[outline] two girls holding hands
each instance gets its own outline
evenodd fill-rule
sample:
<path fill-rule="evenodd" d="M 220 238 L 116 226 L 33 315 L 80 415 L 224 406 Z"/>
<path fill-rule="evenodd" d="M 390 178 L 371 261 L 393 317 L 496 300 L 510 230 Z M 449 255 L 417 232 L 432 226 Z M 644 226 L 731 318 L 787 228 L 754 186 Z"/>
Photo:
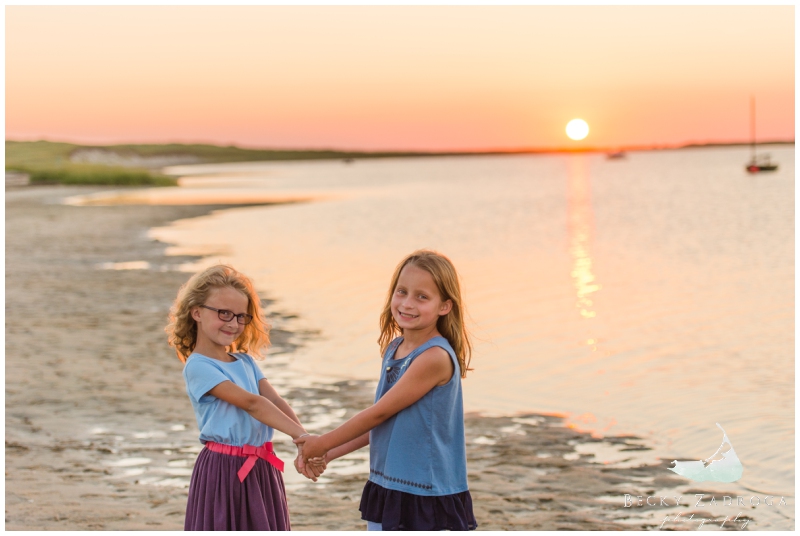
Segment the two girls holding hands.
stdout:
<path fill-rule="evenodd" d="M 329 462 L 369 444 L 370 448 L 370 476 L 362 495 L 360 510 L 369 530 L 469 530 L 477 528 L 467 483 L 466 458 L 461 380 L 468 370 L 471 347 L 464 325 L 461 293 L 457 274 L 449 258 L 423 249 L 406 257 L 395 270 L 380 322 L 381 371 L 374 405 L 365 409 L 334 430 L 318 437 L 307 434 L 289 405 L 276 393 L 247 352 L 257 354 L 269 341 L 259 301 L 248 278 L 229 267 L 218 266 L 196 275 L 179 291 L 167 330 L 179 356 L 185 363 L 184 376 L 205 448 L 200 452 L 191 480 L 185 526 L 186 530 L 288 530 L 290 526 L 282 477 L 282 462 L 275 457 L 270 442 L 274 428 L 290 435 L 298 446 L 297 470 L 315 480 Z"/>

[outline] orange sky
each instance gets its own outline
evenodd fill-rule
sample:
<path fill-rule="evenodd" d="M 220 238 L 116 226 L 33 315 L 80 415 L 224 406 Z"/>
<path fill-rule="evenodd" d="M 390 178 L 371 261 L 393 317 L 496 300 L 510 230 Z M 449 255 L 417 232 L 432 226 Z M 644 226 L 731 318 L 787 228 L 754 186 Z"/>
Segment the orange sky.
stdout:
<path fill-rule="evenodd" d="M 258 147 L 455 150 L 470 149 L 650 145 L 740 141 L 749 139 L 749 97 L 757 96 L 759 139 L 794 140 L 794 6 L 622 7 L 478 6 L 232 7 L 6 6 L 6 139 L 45 139 L 86 143 L 149 142 L 206 142 Z M 592 131 L 582 142 L 569 141 L 564 131 L 566 123 L 577 116 L 587 121 Z"/>

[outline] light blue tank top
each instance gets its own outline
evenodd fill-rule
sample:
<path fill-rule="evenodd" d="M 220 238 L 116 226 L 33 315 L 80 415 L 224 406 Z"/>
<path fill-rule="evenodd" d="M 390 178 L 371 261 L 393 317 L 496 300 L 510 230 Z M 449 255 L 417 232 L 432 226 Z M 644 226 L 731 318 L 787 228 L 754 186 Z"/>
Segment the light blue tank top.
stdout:
<path fill-rule="evenodd" d="M 417 495 L 432 496 L 449 495 L 468 491 L 461 377 L 459 363 L 449 342 L 443 337 L 437 336 L 422 344 L 403 359 L 393 360 L 397 348 L 402 341 L 402 337 L 398 337 L 389 344 L 383 358 L 380 377 L 375 398 L 376 403 L 403 375 L 415 358 L 431 347 L 437 346 L 446 350 L 454 365 L 453 375 L 447 384 L 435 387 L 416 402 L 372 429 L 370 433 L 370 481 L 385 488 Z"/>

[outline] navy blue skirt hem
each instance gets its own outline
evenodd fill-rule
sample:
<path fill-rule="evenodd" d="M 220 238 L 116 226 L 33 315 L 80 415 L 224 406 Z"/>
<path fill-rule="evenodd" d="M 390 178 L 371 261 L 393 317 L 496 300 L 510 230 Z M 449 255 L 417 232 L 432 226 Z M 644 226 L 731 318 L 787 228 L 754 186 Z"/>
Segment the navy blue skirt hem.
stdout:
<path fill-rule="evenodd" d="M 393 530 L 425 530 L 436 531 L 447 530 L 456 531 L 475 530 L 478 525 L 473 513 L 472 499 L 469 491 L 443 496 L 423 496 L 384 488 L 368 480 L 363 491 L 359 509 L 363 520 L 381 524 L 384 531 Z"/>

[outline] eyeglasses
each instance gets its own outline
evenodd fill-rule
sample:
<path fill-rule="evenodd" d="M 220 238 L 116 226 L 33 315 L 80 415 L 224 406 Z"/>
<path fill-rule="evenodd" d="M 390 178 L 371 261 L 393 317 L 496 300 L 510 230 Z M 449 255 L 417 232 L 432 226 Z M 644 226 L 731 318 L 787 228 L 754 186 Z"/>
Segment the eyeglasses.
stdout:
<path fill-rule="evenodd" d="M 217 312 L 219 319 L 225 322 L 229 322 L 231 320 L 235 317 L 238 323 L 238 324 L 245 325 L 249 324 L 252 320 L 254 316 L 247 314 L 243 313 L 239 314 L 235 314 L 231 311 L 222 309 L 218 309 L 205 305 L 199 305 L 201 307 Z"/>

